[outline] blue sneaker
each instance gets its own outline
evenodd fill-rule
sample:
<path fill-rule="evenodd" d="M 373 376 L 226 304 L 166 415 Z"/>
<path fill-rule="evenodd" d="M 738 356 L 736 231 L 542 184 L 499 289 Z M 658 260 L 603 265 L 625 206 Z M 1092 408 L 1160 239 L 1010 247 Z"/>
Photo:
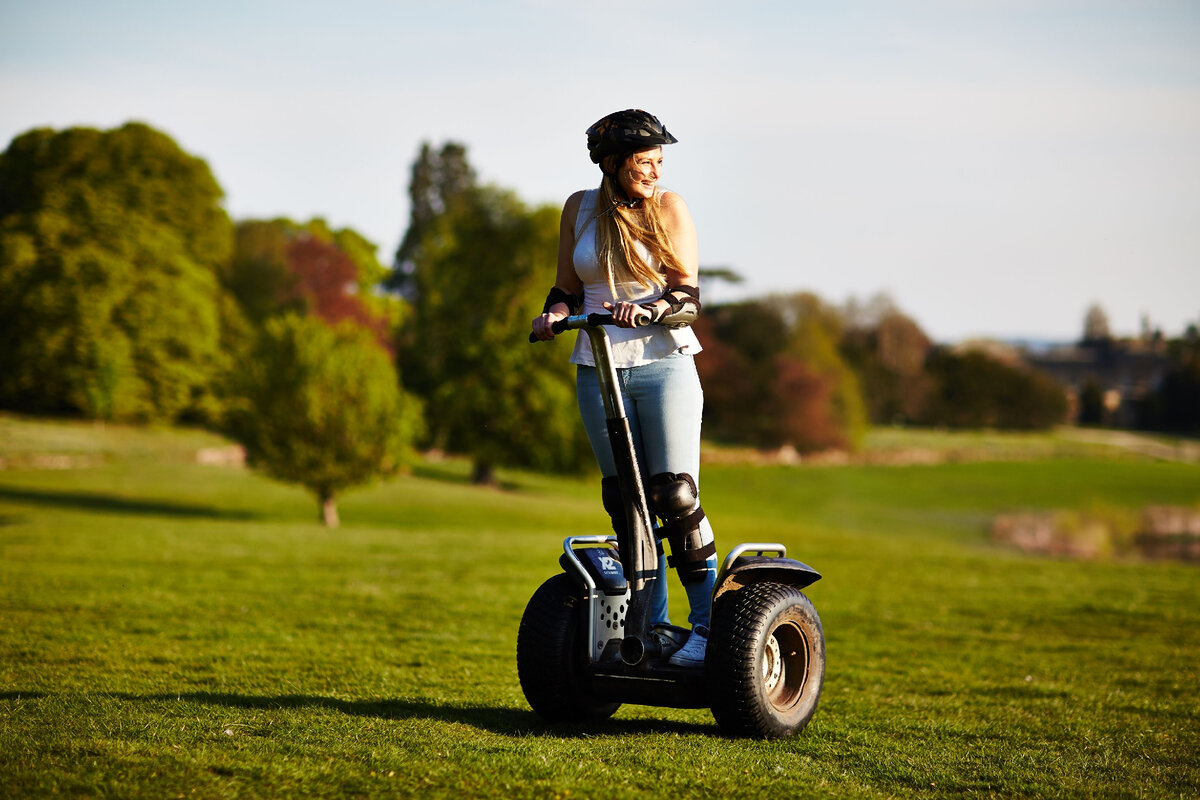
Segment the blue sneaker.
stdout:
<path fill-rule="evenodd" d="M 696 626 L 682 648 L 669 658 L 668 663 L 676 666 L 687 667 L 704 667 L 708 630 L 705 626 Z"/>

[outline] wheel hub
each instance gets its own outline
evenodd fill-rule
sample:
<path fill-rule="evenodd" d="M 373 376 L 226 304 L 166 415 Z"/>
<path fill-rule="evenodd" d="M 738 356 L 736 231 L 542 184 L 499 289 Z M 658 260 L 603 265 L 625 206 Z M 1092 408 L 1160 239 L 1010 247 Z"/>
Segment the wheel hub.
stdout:
<path fill-rule="evenodd" d="M 774 692 L 779 682 L 782 672 L 782 659 L 779 644 L 776 637 L 772 635 L 768 638 L 764 648 L 762 663 L 762 675 L 765 688 L 769 694 Z"/>
<path fill-rule="evenodd" d="M 763 691 L 770 704 L 779 711 L 785 712 L 794 707 L 799 701 L 808 678 L 807 643 L 803 632 L 794 624 L 787 623 L 777 626 L 768 636 L 763 648 L 762 669 Z"/>

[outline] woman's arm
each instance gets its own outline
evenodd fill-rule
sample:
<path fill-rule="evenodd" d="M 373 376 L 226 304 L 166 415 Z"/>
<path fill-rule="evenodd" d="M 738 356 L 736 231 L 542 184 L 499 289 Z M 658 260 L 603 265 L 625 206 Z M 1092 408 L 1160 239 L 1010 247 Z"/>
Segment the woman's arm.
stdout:
<path fill-rule="evenodd" d="M 673 192 L 664 192 L 660 201 L 663 221 L 675 252 L 685 270 L 683 274 L 668 270 L 667 278 L 669 287 L 684 285 L 698 287 L 698 275 L 699 265 L 697 232 L 689 209 L 681 196 Z"/>
<path fill-rule="evenodd" d="M 575 271 L 573 263 L 573 254 L 575 246 L 575 228 L 581 201 L 584 193 L 580 191 L 573 194 L 567 199 L 561 216 L 555 287 L 569 295 L 583 296 L 583 285 Z M 533 320 L 532 325 L 533 332 L 538 339 L 545 340 L 553 339 L 555 334 L 550 328 L 552 323 L 569 315 L 573 310 L 564 302 L 559 301 L 549 306 L 543 314 Z"/>
<path fill-rule="evenodd" d="M 695 226 L 687 206 L 679 195 L 671 192 L 665 192 L 660 200 L 663 222 L 684 272 L 667 271 L 667 290 L 662 297 L 650 303 L 638 305 L 621 303 L 611 307 L 617 324 L 623 327 L 633 326 L 636 316 L 650 310 L 652 321 L 672 327 L 683 327 L 693 322 L 700 310 L 698 279 L 698 244 Z"/>
<path fill-rule="evenodd" d="M 560 221 L 559 246 L 558 250 L 556 279 L 555 286 L 571 294 L 582 295 L 583 285 L 574 268 L 573 259 L 575 244 L 575 229 L 580 206 L 584 192 L 580 191 L 572 194 L 565 202 Z"/>

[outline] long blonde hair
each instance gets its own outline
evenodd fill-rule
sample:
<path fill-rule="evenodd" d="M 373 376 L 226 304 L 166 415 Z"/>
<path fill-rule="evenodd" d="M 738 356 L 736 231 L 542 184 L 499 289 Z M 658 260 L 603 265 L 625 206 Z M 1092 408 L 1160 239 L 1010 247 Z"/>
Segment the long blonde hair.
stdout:
<path fill-rule="evenodd" d="M 593 213 L 596 226 L 597 257 L 612 293 L 616 297 L 616 284 L 633 281 L 647 288 L 668 286 L 665 270 L 681 274 L 688 272 L 676 253 L 664 224 L 660 205 L 661 191 L 632 208 L 624 203 L 624 196 L 615 177 L 616 171 L 624 167 L 631 154 L 608 156 L 602 164 L 604 174 Z M 657 268 L 642 257 L 634 242 L 640 242 L 663 269 Z"/>

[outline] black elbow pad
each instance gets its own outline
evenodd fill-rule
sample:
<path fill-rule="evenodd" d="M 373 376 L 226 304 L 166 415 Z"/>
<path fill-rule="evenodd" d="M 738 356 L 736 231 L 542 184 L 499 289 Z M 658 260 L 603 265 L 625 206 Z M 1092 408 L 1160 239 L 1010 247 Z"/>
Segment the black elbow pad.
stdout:
<path fill-rule="evenodd" d="M 668 302 L 668 308 L 662 310 L 653 304 L 647 304 L 643 306 L 651 312 L 651 322 L 673 328 L 678 328 L 690 325 L 698 318 L 701 308 L 699 288 L 685 285 L 667 289 L 659 299 Z"/>

